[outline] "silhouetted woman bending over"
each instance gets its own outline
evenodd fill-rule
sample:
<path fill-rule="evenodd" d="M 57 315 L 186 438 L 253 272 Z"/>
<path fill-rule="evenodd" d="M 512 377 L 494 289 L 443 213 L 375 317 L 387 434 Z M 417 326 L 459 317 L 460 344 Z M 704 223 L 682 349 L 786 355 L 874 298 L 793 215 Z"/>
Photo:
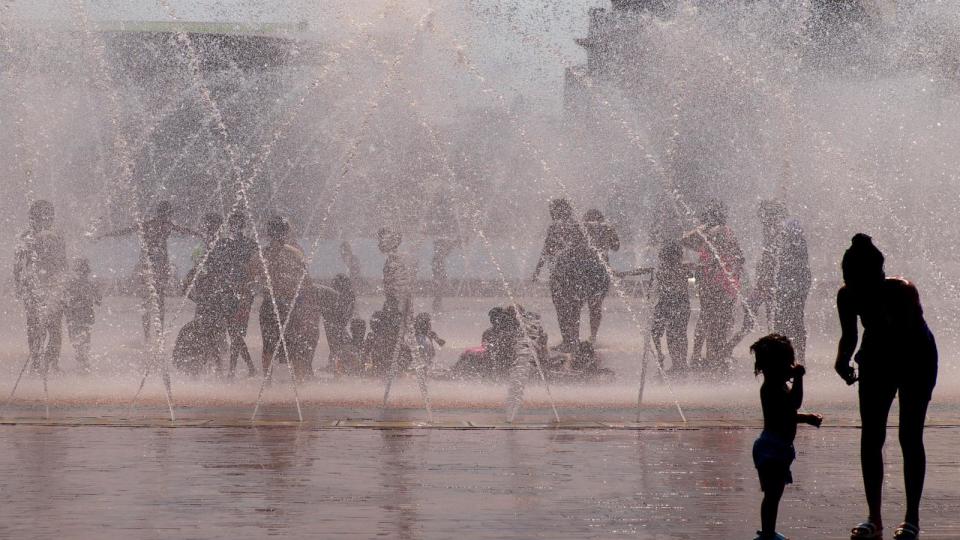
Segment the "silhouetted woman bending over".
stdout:
<path fill-rule="evenodd" d="M 926 462 L 923 441 L 923 430 L 927 408 L 936 381 L 937 369 L 937 352 L 935 340 L 924 319 L 917 289 L 911 282 L 899 277 L 886 278 L 883 269 L 884 257 L 866 234 L 857 234 L 842 259 L 843 285 L 838 292 L 837 305 L 842 330 L 835 370 L 850 385 L 859 380 L 859 402 L 862 425 L 861 444 L 861 464 L 869 515 L 867 521 L 853 528 L 851 538 L 880 538 L 882 534 L 881 502 L 884 467 L 882 454 L 889 412 L 894 398 L 899 394 L 900 413 L 899 436 L 904 462 L 904 475 L 907 504 L 904 522 L 896 528 L 892 538 L 902 540 L 916 539 L 919 534 L 919 509 L 925 474 Z M 858 316 L 864 328 L 863 338 L 854 358 L 858 335 Z M 858 374 L 850 363 L 852 357 L 857 362 Z"/>

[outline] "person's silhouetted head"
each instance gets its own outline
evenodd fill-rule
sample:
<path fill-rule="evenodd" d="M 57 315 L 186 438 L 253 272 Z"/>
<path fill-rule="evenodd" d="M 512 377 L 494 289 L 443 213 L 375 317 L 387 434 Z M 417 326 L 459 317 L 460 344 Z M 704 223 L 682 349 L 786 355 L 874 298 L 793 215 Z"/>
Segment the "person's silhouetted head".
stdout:
<path fill-rule="evenodd" d="M 402 235 L 398 232 L 386 227 L 382 227 L 378 232 L 378 248 L 383 253 L 389 253 L 398 249 L 402 241 Z"/>
<path fill-rule="evenodd" d="M 883 281 L 885 277 L 884 270 L 884 257 L 881 251 L 874 245 L 870 236 L 859 232 L 852 238 L 851 245 L 844 253 L 841 264 L 843 279 L 846 285 L 855 287 L 874 284 Z"/>
<path fill-rule="evenodd" d="M 206 213 L 202 219 L 202 223 L 203 231 L 208 240 L 215 237 L 223 222 L 223 218 L 220 214 L 212 213 Z"/>
<path fill-rule="evenodd" d="M 171 217 L 173 209 L 171 201 L 161 201 L 156 205 L 155 210 L 155 215 L 158 219 L 165 220 L 169 220 Z"/>
<path fill-rule="evenodd" d="M 267 222 L 266 231 L 268 238 L 273 241 L 282 242 L 286 241 L 290 231 L 290 225 L 287 219 L 282 216 L 274 216 Z"/>
<path fill-rule="evenodd" d="M 239 211 L 231 213 L 228 219 L 228 227 L 231 235 L 238 238 L 243 232 L 246 226 L 246 217 L 244 213 Z"/>
<path fill-rule="evenodd" d="M 331 285 L 333 289 L 342 294 L 345 293 L 352 294 L 352 284 L 348 276 L 344 274 L 340 273 L 335 275 L 332 281 Z"/>
<path fill-rule="evenodd" d="M 37 200 L 31 204 L 29 211 L 29 218 L 32 228 L 39 230 L 44 230 L 52 227 L 55 215 L 54 207 L 52 203 L 46 200 Z"/>
<path fill-rule="evenodd" d="M 585 223 L 601 223 L 604 221 L 604 217 L 601 211 L 597 209 L 590 209 L 585 212 L 583 219 Z"/>
<path fill-rule="evenodd" d="M 701 219 L 704 224 L 711 227 L 726 225 L 727 219 L 727 209 L 723 202 L 717 199 L 710 199 L 704 206 L 701 212 Z"/>
<path fill-rule="evenodd" d="M 349 327 L 351 336 L 354 342 L 358 342 L 362 340 L 365 336 L 367 327 L 366 323 L 363 319 L 355 318 L 350 321 L 350 325 Z"/>
<path fill-rule="evenodd" d="M 506 309 L 499 306 L 497 306 L 488 311 L 488 315 L 491 326 L 495 328 L 500 328 L 504 326 L 504 322 L 507 317 L 510 317 L 510 315 Z"/>
<path fill-rule="evenodd" d="M 767 199 L 761 201 L 758 210 L 758 217 L 764 226 L 774 226 L 781 223 L 786 219 L 788 214 L 785 203 L 778 199 Z"/>
<path fill-rule="evenodd" d="M 432 321 L 429 313 L 418 313 L 414 320 L 414 330 L 417 335 L 424 335 L 429 334 L 432 330 Z"/>
<path fill-rule="evenodd" d="M 683 257 L 683 249 L 680 243 L 676 241 L 669 241 L 664 243 L 659 252 L 659 258 L 662 265 L 669 266 L 675 266 L 681 264 Z"/>
<path fill-rule="evenodd" d="M 788 338 L 779 334 L 771 334 L 761 338 L 751 346 L 749 351 L 755 355 L 755 375 L 763 374 L 766 380 L 788 379 L 790 371 L 795 362 L 795 353 L 792 344 Z"/>
<path fill-rule="evenodd" d="M 90 274 L 90 268 L 88 258 L 79 257 L 73 260 L 73 270 L 77 275 L 82 276 L 86 276 Z"/>
<path fill-rule="evenodd" d="M 342 257 L 351 257 L 353 253 L 351 245 L 348 241 L 345 240 L 340 243 L 340 252 Z"/>
<path fill-rule="evenodd" d="M 564 198 L 557 199 L 550 200 L 550 215 L 552 220 L 557 221 L 572 219 L 574 213 L 572 206 L 568 200 Z"/>

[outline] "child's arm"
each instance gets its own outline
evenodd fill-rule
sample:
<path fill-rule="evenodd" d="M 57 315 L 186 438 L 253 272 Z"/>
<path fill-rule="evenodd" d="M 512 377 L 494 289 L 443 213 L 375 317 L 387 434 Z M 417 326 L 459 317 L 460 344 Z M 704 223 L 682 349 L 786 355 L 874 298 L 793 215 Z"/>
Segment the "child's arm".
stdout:
<path fill-rule="evenodd" d="M 655 269 L 647 267 L 643 267 L 632 270 L 624 271 L 615 271 L 614 274 L 617 277 L 640 276 L 653 273 Z"/>
<path fill-rule="evenodd" d="M 823 420 L 823 416 L 819 414 L 809 413 L 796 413 L 796 421 L 798 424 L 803 423 L 819 428 L 821 425 Z"/>
<path fill-rule="evenodd" d="M 803 377 L 805 374 L 805 368 L 801 365 L 795 365 L 792 370 L 793 378 L 793 383 L 789 393 L 790 402 L 793 408 L 797 410 L 802 406 L 803 396 Z"/>
<path fill-rule="evenodd" d="M 95 237 L 95 240 L 98 240 L 106 238 L 119 237 L 128 235 L 133 233 L 137 231 L 138 229 L 136 225 L 115 230 L 107 232 Z"/>
<path fill-rule="evenodd" d="M 202 238 L 205 235 L 201 232 L 188 227 L 175 224 L 171 224 L 171 230 L 183 236 L 193 236 Z"/>

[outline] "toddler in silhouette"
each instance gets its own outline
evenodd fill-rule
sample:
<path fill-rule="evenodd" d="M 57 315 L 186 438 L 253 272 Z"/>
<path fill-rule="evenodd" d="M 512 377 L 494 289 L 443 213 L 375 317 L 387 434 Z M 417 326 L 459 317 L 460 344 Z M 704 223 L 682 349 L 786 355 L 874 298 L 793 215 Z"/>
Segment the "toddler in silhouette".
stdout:
<path fill-rule="evenodd" d="M 822 415 L 799 413 L 803 398 L 803 385 L 804 367 L 795 363 L 794 349 L 788 338 L 777 334 L 771 334 L 760 339 L 749 348 L 755 355 L 755 374 L 763 373 L 764 379 L 760 393 L 764 421 L 763 430 L 753 447 L 753 457 L 764 496 L 761 506 L 761 527 L 756 540 L 785 540 L 784 536 L 776 532 L 776 521 L 779 503 L 786 484 L 793 482 L 790 467 L 795 458 L 794 442 L 797 424 L 804 423 L 818 427 L 822 424 Z"/>
<path fill-rule="evenodd" d="M 95 320 L 94 307 L 102 304 L 102 295 L 96 283 L 91 278 L 89 263 L 86 258 L 79 258 L 74 261 L 71 275 L 67 284 L 65 318 L 69 337 L 75 351 L 78 369 L 85 372 L 89 370 L 89 357 L 91 334 L 91 330 Z"/>
<path fill-rule="evenodd" d="M 336 367 L 335 375 L 360 375 L 363 371 L 363 353 L 367 330 L 367 325 L 365 320 L 360 318 L 355 318 L 350 321 L 345 341 L 342 346 L 340 360 Z"/>

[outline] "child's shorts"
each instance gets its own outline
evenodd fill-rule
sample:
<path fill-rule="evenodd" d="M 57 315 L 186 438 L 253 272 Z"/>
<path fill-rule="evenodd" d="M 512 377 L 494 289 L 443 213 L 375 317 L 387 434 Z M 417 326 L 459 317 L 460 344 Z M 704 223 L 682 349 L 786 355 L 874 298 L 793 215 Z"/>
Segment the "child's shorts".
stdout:
<path fill-rule="evenodd" d="M 796 457 L 794 446 L 776 435 L 763 431 L 753 446 L 753 460 L 758 473 L 762 491 L 767 491 L 769 487 L 776 487 L 794 482 L 789 468 Z"/>

